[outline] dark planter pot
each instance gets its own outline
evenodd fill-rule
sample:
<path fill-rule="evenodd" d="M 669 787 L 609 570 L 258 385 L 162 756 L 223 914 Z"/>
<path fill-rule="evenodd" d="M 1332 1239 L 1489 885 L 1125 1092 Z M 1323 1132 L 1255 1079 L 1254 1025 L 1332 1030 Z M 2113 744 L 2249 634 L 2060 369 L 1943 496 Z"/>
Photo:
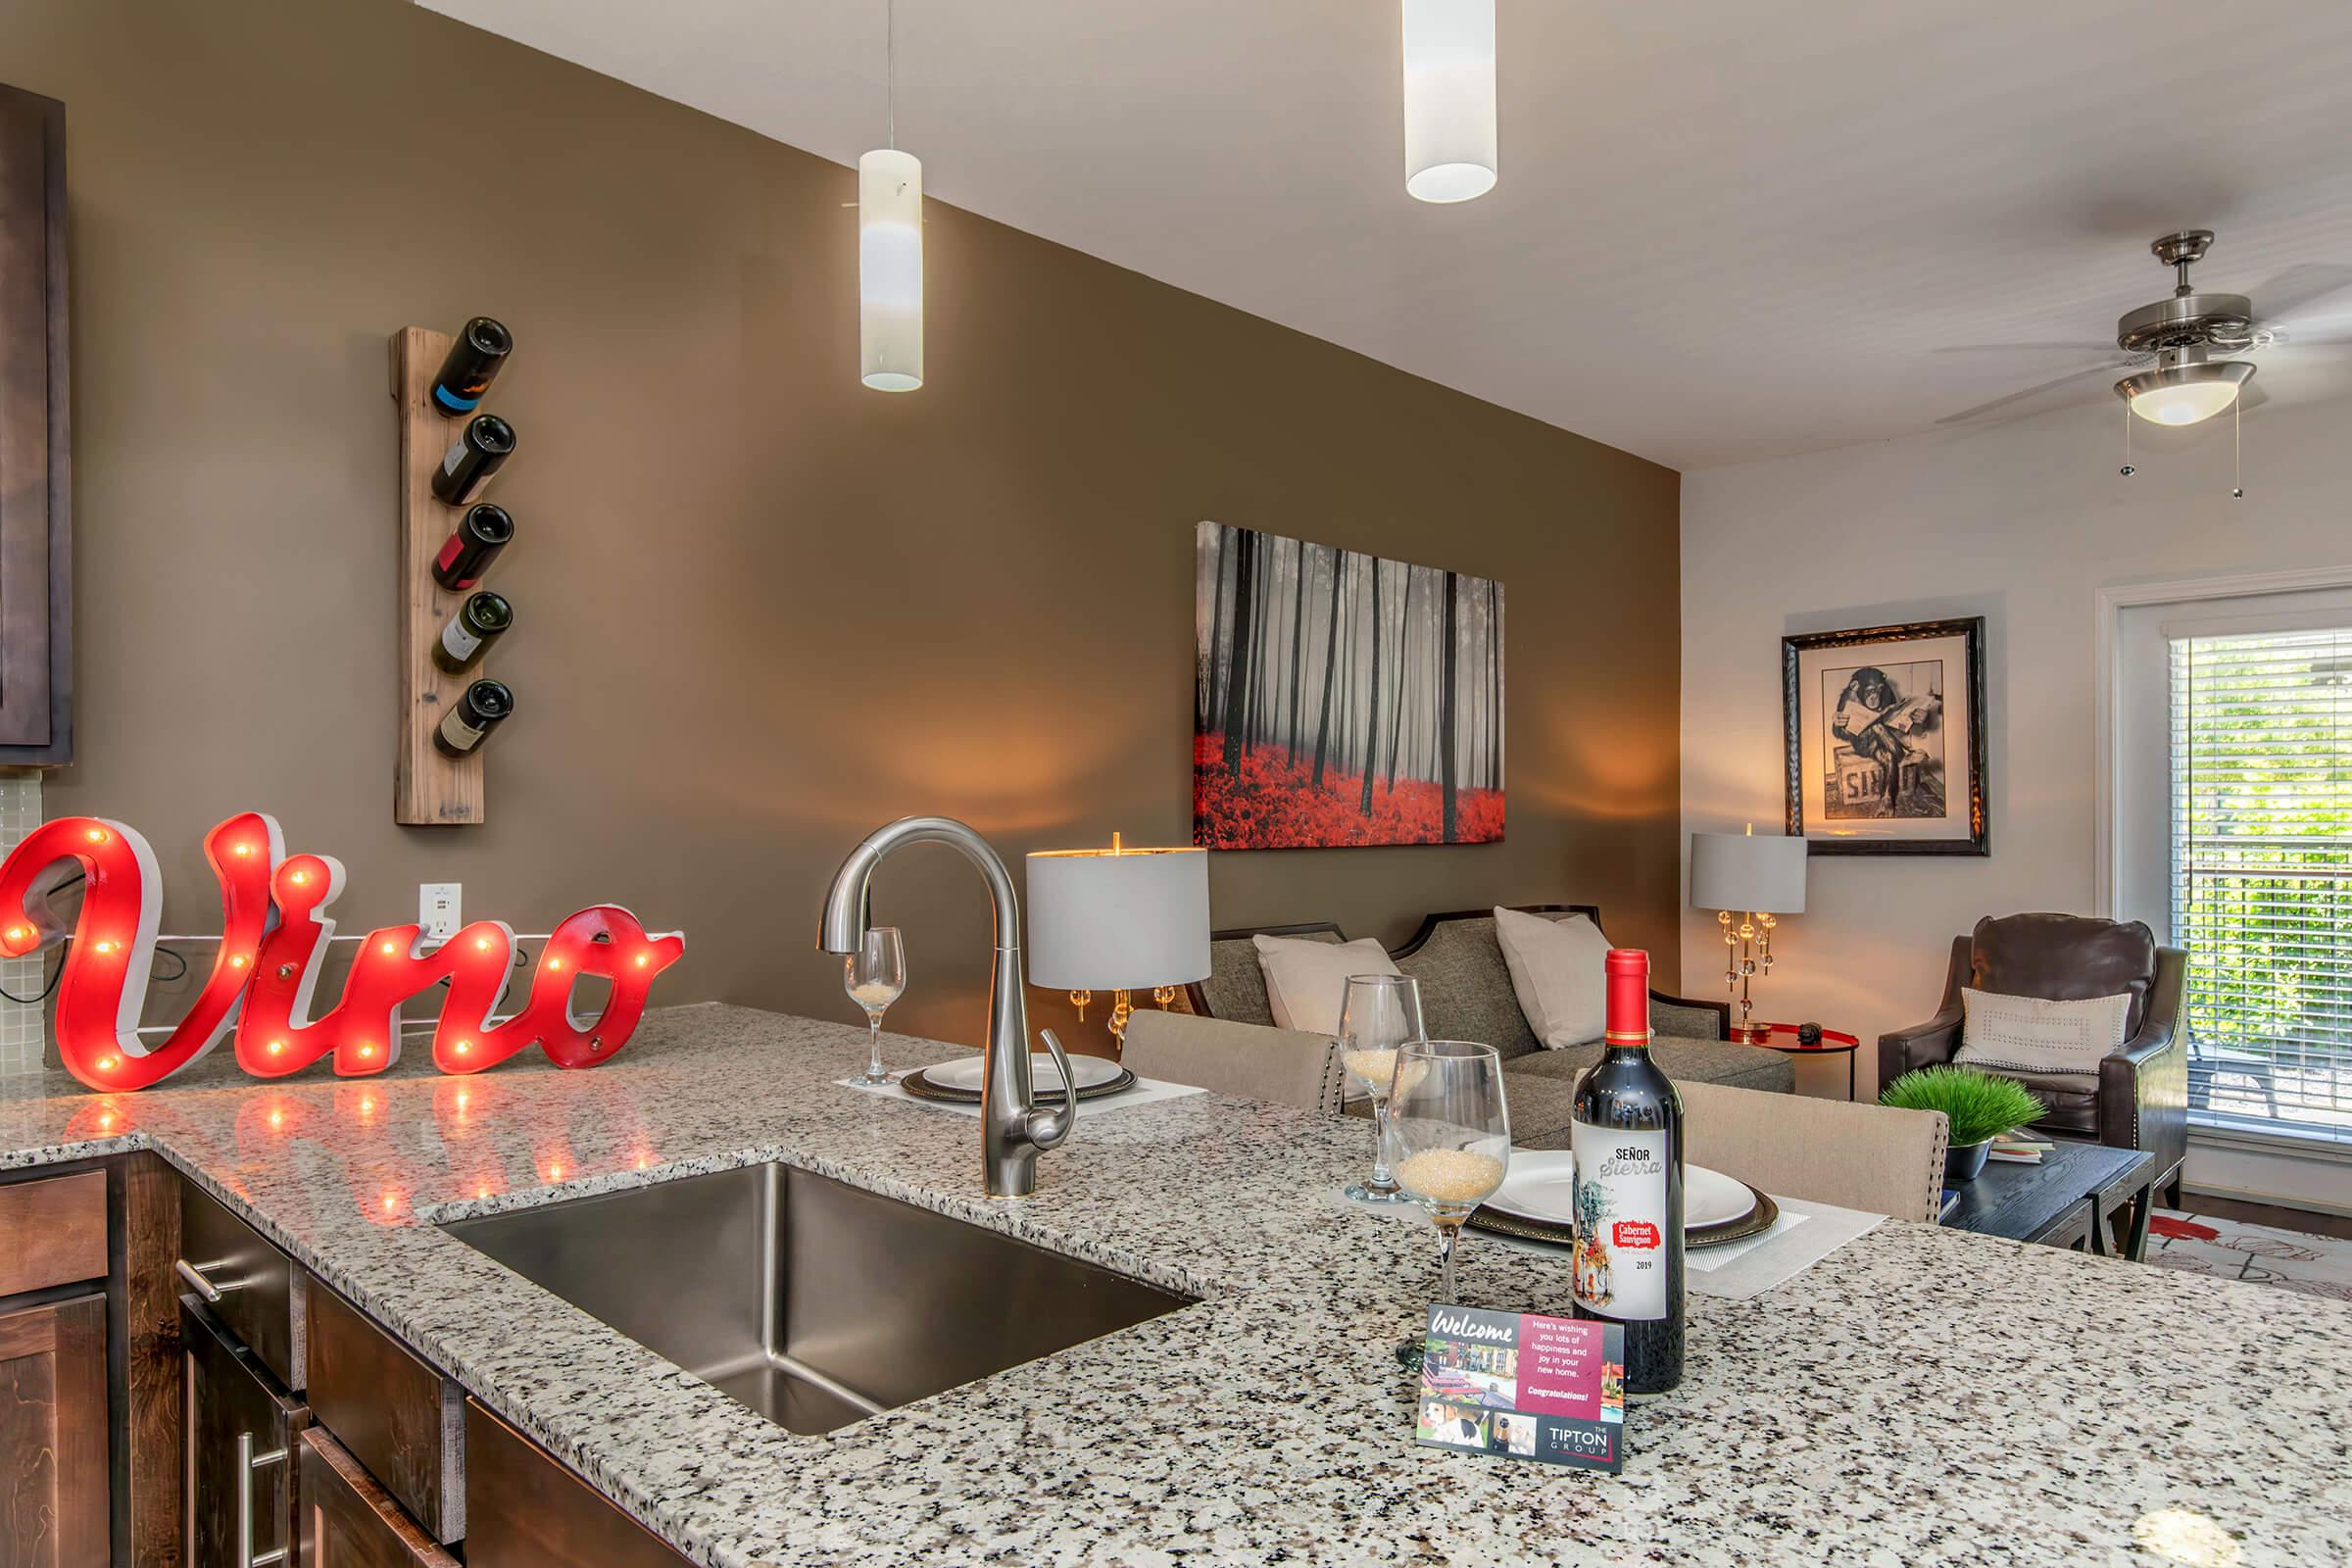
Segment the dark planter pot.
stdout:
<path fill-rule="evenodd" d="M 1990 1145 L 1990 1139 L 1974 1145 L 1948 1147 L 1944 1168 L 1946 1180 L 1961 1182 L 1973 1180 L 1982 1174 L 1987 1162 Z"/>

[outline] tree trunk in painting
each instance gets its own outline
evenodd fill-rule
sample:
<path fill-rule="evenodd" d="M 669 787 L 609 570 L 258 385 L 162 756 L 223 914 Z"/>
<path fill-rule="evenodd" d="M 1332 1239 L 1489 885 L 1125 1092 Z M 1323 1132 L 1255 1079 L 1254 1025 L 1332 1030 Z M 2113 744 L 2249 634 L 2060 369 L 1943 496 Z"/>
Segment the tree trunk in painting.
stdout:
<path fill-rule="evenodd" d="M 1402 731 L 1402 717 L 1409 681 L 1410 667 L 1408 662 L 1412 608 L 1412 588 L 1415 569 L 1409 564 L 1405 567 L 1405 582 L 1396 664 L 1397 696 L 1388 749 L 1388 784 L 1393 795 L 1396 790 Z"/>
<path fill-rule="evenodd" d="M 1242 767 L 1246 714 L 1236 710 L 1246 709 L 1248 688 L 1248 654 L 1250 638 L 1251 570 L 1258 535 L 1246 529 L 1236 538 L 1235 564 L 1235 600 L 1233 633 L 1228 655 L 1227 695 L 1223 716 L 1224 766 L 1238 778 Z"/>
<path fill-rule="evenodd" d="M 1490 789 L 1501 788 L 1502 724 L 1501 680 L 1501 635 L 1499 621 L 1499 589 L 1494 579 L 1488 579 L 1488 679 L 1490 725 L 1488 740 L 1488 767 L 1486 783 Z"/>
<path fill-rule="evenodd" d="M 1337 663 L 1340 606 L 1340 552 L 1335 548 L 1332 552 L 1332 593 L 1324 668 L 1322 701 L 1319 709 L 1311 788 L 1320 790 L 1325 767 L 1327 744 L 1330 732 L 1331 707 Z"/>
<path fill-rule="evenodd" d="M 1443 790 L 1443 843 L 1457 842 L 1458 805 L 1457 772 L 1455 753 L 1456 721 L 1456 651 L 1458 577 L 1454 571 L 1446 572 L 1442 692 L 1440 700 L 1440 725 L 1441 774 Z"/>
<path fill-rule="evenodd" d="M 1304 620 L 1306 594 L 1305 544 L 1299 540 L 1295 549 L 1295 598 L 1291 646 L 1291 670 L 1288 724 L 1288 749 L 1296 756 L 1300 740 L 1300 706 L 1305 645 Z"/>
<path fill-rule="evenodd" d="M 1370 709 L 1366 732 L 1368 740 L 1361 767 L 1362 779 L 1359 811 L 1369 817 L 1373 808 L 1375 770 L 1370 753 L 1380 733 L 1382 680 L 1381 656 L 1383 640 L 1381 580 L 1383 575 L 1381 563 L 1376 559 L 1372 564 L 1372 663 L 1369 690 Z"/>
<path fill-rule="evenodd" d="M 1223 576 L 1227 553 L 1224 528 L 1219 525 L 1211 554 L 1210 591 L 1212 596 L 1211 622 L 1205 666 L 1200 729 L 1202 733 L 1218 733 L 1220 714 L 1219 704 L 1224 607 Z"/>

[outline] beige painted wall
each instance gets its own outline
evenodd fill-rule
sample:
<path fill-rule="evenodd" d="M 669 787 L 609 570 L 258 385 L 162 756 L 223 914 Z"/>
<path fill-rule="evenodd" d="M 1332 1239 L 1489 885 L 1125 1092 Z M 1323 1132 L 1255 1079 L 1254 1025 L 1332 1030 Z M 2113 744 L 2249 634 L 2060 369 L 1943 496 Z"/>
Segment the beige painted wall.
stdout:
<path fill-rule="evenodd" d="M 2140 438 L 2136 476 L 2121 478 L 2119 413 L 2103 404 L 2003 425 L 1689 473 L 1684 488 L 1683 792 L 1686 832 L 1736 829 L 1744 819 L 1776 832 L 1784 814 L 1779 643 L 1783 634 L 1973 613 L 1986 616 L 1990 858 L 1813 858 L 1806 912 L 1784 922 L 1775 975 L 1761 987 L 1760 1016 L 1818 1021 L 1864 1036 L 1863 1083 L 1873 1085 L 1876 1034 L 1929 1017 L 1938 998 L 1951 939 L 1988 913 L 2094 910 L 2094 596 L 2102 585 L 2352 564 L 2343 507 L 2345 403 L 2259 410 L 2244 420 L 2245 500 L 2230 500 L 2229 424 Z M 1722 946 L 1710 913 L 1685 911 L 1684 970 L 1690 990 L 1720 986 Z M 1843 1094 L 1841 1064 L 1801 1062 L 1805 1090 Z"/>
<path fill-rule="evenodd" d="M 851 172 L 395 1 L 16 0 L 7 14 L 5 79 L 66 100 L 71 141 L 81 761 L 51 783 L 50 809 L 119 815 L 153 838 L 172 884 L 166 930 L 212 928 L 199 834 L 234 808 L 274 810 L 294 844 L 347 860 L 346 929 L 413 917 L 417 881 L 462 880 L 468 911 L 531 930 L 600 898 L 690 935 L 658 999 L 719 998 L 846 1016 L 837 964 L 810 951 L 818 893 L 847 846 L 875 823 L 911 810 L 966 815 L 1005 849 L 1188 835 L 1193 524 L 1205 516 L 1502 578 L 1511 589 L 1509 842 L 1495 847 L 1223 856 L 1213 868 L 1215 917 L 1233 923 L 1326 916 L 1394 939 L 1427 908 L 1561 898 L 1601 903 L 1618 936 L 1671 953 L 1676 854 L 1677 475 L 939 203 L 929 207 L 929 388 L 893 398 L 858 386 Z M 516 602 L 518 625 L 495 662 L 519 704 L 489 759 L 489 824 L 452 831 L 392 825 L 394 453 L 383 338 L 405 322 L 450 327 L 476 310 L 508 320 L 520 349 L 494 404 L 518 426 L 521 450 L 496 490 L 522 529 L 495 582 Z M 876 912 L 907 928 L 914 986 L 894 1023 L 970 1038 L 987 934 L 977 881 L 937 854 L 887 867 Z M 953 144 L 934 153 L 933 181 L 952 182 Z"/>

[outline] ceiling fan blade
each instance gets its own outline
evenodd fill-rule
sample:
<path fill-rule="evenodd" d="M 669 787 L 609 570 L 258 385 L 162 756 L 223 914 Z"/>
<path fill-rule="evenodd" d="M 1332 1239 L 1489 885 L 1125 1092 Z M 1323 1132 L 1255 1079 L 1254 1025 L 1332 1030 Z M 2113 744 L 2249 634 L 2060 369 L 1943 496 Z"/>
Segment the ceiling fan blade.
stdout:
<path fill-rule="evenodd" d="M 2099 375 L 2114 375 L 2134 368 L 2133 362 L 2119 360 L 2065 375 L 1995 399 L 1937 420 L 1937 425 L 1949 425 L 1973 421 L 2028 399 Z M 2061 401 L 2089 401 L 2085 387 L 2082 396 Z M 2018 414 L 2039 411 L 2018 410 Z"/>
<path fill-rule="evenodd" d="M 2058 351 L 2113 355 L 2119 352 L 2113 339 L 2058 342 L 2054 341 L 2012 343 L 1972 343 L 1946 346 L 1936 349 L 1936 353 L 2006 352 L 2015 351 Z"/>
<path fill-rule="evenodd" d="M 2265 284 L 2251 297 L 2265 325 L 2292 317 L 2315 302 L 2352 287 L 2352 265 L 2312 263 L 2293 266 Z"/>

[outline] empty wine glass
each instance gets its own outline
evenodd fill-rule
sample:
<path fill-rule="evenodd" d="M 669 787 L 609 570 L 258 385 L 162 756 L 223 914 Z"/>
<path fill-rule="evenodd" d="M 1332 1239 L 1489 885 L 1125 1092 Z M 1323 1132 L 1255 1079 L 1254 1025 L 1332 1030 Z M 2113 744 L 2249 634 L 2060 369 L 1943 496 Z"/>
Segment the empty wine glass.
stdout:
<path fill-rule="evenodd" d="M 892 1080 L 882 1063 L 880 1033 L 884 1012 L 903 994 L 906 984 L 906 969 L 900 930 L 890 927 L 874 927 L 867 929 L 858 952 L 845 957 L 845 988 L 850 998 L 863 1008 L 869 1021 L 869 1062 L 858 1081 L 868 1084 L 886 1084 Z"/>
<path fill-rule="evenodd" d="M 1390 1092 L 1399 1048 L 1423 1038 L 1424 1030 L 1417 980 L 1403 975 L 1358 975 L 1347 980 L 1339 1032 L 1343 1063 L 1350 1080 L 1372 1100 L 1376 1136 L 1375 1161 L 1368 1180 L 1346 1188 L 1348 1197 L 1372 1203 L 1404 1200 L 1390 1168 L 1389 1120 Z"/>
<path fill-rule="evenodd" d="M 1397 1154 L 1395 1177 L 1406 1196 L 1428 1211 L 1439 1232 L 1442 1278 L 1440 1302 L 1456 1305 L 1454 1249 L 1461 1227 L 1478 1204 L 1494 1194 L 1502 1182 L 1509 1157 L 1509 1126 L 1499 1054 L 1491 1046 L 1463 1041 L 1423 1041 L 1406 1046 L 1397 1054 L 1389 1119 Z"/>

